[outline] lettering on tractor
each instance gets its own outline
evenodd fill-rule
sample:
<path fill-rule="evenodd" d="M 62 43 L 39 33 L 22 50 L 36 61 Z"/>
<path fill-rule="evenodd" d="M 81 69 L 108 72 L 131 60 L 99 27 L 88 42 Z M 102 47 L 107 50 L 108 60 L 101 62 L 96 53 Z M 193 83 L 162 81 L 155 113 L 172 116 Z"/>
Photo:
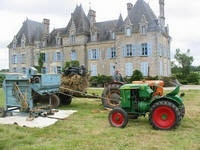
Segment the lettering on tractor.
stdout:
<path fill-rule="evenodd" d="M 180 123 L 185 113 L 185 109 L 182 97 L 178 95 L 180 89 L 179 85 L 171 92 L 165 95 L 163 95 L 160 93 L 155 94 L 156 92 L 157 91 L 153 91 L 149 84 L 145 84 L 141 83 L 143 84 L 126 84 L 121 86 L 120 89 L 120 102 L 119 106 L 111 110 L 108 116 L 108 118 L 110 125 L 116 127 L 123 128 L 127 125 L 128 121 L 128 119 L 133 118 L 131 119 L 136 119 L 141 116 L 145 116 L 148 112 L 149 114 L 149 121 L 152 126 L 154 129 L 167 130 L 173 129 L 177 127 Z"/>

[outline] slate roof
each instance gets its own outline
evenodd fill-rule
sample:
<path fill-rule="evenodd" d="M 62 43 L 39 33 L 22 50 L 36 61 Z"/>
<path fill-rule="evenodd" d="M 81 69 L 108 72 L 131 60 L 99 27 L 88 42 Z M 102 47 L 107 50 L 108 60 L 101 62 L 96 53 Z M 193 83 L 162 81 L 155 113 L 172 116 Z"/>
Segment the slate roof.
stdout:
<path fill-rule="evenodd" d="M 144 15 L 148 23 L 149 30 L 151 30 L 158 29 L 159 25 L 158 27 L 158 20 L 154 13 L 148 4 L 143 0 L 137 0 L 137 1 L 134 6 L 130 11 L 130 12 L 127 17 L 127 18 L 129 17 L 132 24 L 136 32 L 137 31 L 139 30 L 139 24 L 141 21 L 142 16 Z"/>
<path fill-rule="evenodd" d="M 60 36 L 64 34 L 66 29 L 67 28 L 55 28 L 57 29 L 53 29 L 53 31 L 49 34 L 47 44 L 47 46 L 55 46 L 56 44 L 56 39 L 57 35 L 61 35 Z"/>
<path fill-rule="evenodd" d="M 17 46 L 20 46 L 21 44 L 21 39 L 23 34 L 25 35 L 26 39 L 26 45 L 33 45 L 34 43 L 34 41 L 40 41 L 40 40 L 42 36 L 42 34 L 44 30 L 44 26 L 43 24 L 32 20 L 26 19 L 23 23 L 23 24 L 16 36 L 17 42 Z M 13 41 L 7 46 L 10 47 L 12 45 Z"/>
<path fill-rule="evenodd" d="M 67 26 L 66 31 L 66 32 L 64 33 L 69 34 L 69 31 L 72 24 L 72 21 L 74 21 L 76 29 L 76 34 L 82 34 L 84 33 L 89 34 L 89 30 L 90 24 L 89 26 L 89 21 L 81 5 L 80 6 L 76 6 L 75 11 L 74 11 L 70 20 Z"/>
<path fill-rule="evenodd" d="M 112 21 L 108 21 L 95 23 L 95 27 L 96 25 L 98 32 L 97 30 L 98 36 L 98 41 L 102 41 L 109 40 L 111 37 L 111 32 L 114 31 L 115 28 L 117 24 L 118 20 L 110 20 Z"/>

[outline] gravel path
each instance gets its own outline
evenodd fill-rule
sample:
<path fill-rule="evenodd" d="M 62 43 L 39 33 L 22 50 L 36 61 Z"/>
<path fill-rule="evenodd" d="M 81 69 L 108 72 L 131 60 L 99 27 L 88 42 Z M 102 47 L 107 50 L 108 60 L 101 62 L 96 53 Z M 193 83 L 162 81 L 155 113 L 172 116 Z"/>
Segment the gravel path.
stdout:
<path fill-rule="evenodd" d="M 180 85 L 180 90 L 200 90 L 200 85 L 182 85 L 181 87 Z M 165 90 L 172 90 L 176 87 L 164 87 Z"/>

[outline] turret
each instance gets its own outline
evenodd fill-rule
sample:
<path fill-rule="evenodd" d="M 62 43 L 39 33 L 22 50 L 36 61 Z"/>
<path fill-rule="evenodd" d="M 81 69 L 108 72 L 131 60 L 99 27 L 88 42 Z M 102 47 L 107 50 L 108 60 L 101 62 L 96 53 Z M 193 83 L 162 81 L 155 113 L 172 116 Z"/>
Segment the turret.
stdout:
<path fill-rule="evenodd" d="M 88 13 L 88 17 L 90 24 L 90 26 L 91 28 L 96 21 L 96 12 L 95 11 L 90 9 Z"/>
<path fill-rule="evenodd" d="M 165 25 L 165 20 L 164 7 L 164 0 L 159 0 L 159 2 L 160 13 L 159 20 L 160 24 L 163 28 Z"/>
<path fill-rule="evenodd" d="M 132 11 L 133 5 L 132 3 L 131 3 L 127 3 L 127 11 L 129 16 L 131 9 Z"/>
<path fill-rule="evenodd" d="M 44 26 L 44 34 L 48 35 L 49 34 L 49 30 L 50 20 L 48 19 L 43 19 L 43 22 L 42 22 Z"/>

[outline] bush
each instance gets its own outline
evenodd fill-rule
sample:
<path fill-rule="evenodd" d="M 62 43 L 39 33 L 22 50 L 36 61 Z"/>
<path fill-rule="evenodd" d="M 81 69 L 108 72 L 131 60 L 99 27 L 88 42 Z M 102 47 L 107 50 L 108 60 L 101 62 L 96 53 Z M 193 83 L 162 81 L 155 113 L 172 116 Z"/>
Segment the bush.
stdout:
<path fill-rule="evenodd" d="M 89 81 L 90 85 L 94 87 L 101 86 L 101 87 L 106 83 L 113 82 L 113 77 L 112 76 L 98 75 L 99 76 L 94 76 L 90 77 Z"/>
<path fill-rule="evenodd" d="M 2 87 L 2 84 L 4 80 L 5 76 L 6 75 L 0 74 L 0 87 Z"/>
<path fill-rule="evenodd" d="M 197 73 L 190 73 L 187 78 L 187 82 L 191 84 L 197 84 L 195 85 L 199 84 L 199 74 Z"/>
<path fill-rule="evenodd" d="M 143 75 L 142 75 L 141 71 L 137 70 L 134 70 L 132 75 L 130 79 L 129 78 L 130 82 L 134 81 L 141 80 L 143 79 Z"/>

